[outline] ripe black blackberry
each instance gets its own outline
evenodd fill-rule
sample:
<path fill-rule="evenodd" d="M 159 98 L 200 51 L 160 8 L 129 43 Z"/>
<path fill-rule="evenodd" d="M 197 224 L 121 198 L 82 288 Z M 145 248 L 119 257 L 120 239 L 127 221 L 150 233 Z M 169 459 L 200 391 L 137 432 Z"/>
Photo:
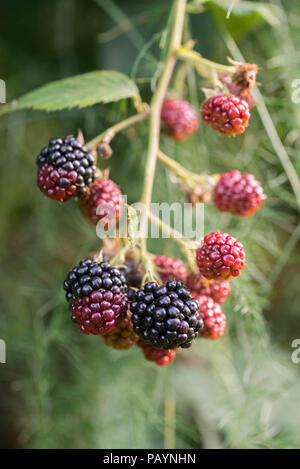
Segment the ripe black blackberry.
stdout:
<path fill-rule="evenodd" d="M 75 195 L 81 195 L 86 191 L 86 187 L 92 184 L 96 176 L 96 163 L 94 157 L 88 152 L 87 148 L 80 143 L 73 137 L 51 139 L 48 146 L 43 149 L 37 158 L 38 171 L 37 180 L 38 186 L 43 193 L 49 197 L 61 201 L 66 201 Z"/>
<path fill-rule="evenodd" d="M 86 334 L 104 335 L 113 331 L 124 317 L 127 311 L 128 303 L 126 294 L 127 288 L 126 280 L 119 270 L 113 267 L 108 263 L 104 262 L 100 262 L 90 259 L 83 259 L 68 275 L 64 283 L 64 288 L 66 291 L 66 297 L 69 302 L 73 321 L 80 325 L 80 330 Z"/>
<path fill-rule="evenodd" d="M 139 290 L 132 295 L 130 307 L 133 314 L 131 319 L 133 324 L 135 333 L 141 337 L 144 342 L 152 344 L 155 348 L 174 349 L 179 347 L 186 348 L 191 346 L 193 341 L 197 336 L 199 331 L 203 326 L 203 321 L 198 318 L 198 313 L 199 305 L 196 299 L 191 297 L 189 290 L 185 288 L 182 282 L 173 280 L 161 286 L 154 282 L 150 282 L 146 283 L 143 289 Z"/>

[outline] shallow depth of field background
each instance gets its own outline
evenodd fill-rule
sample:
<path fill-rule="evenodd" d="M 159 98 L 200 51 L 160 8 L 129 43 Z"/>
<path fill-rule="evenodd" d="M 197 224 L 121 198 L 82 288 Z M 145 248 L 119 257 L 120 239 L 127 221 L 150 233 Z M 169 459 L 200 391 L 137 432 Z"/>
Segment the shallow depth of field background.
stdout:
<path fill-rule="evenodd" d="M 1 157 L 0 212 L 1 220 L 0 337 L 7 343 L 7 365 L 0 364 L 0 447 L 70 448 L 161 448 L 164 444 L 164 399 L 176 397 L 176 444 L 178 448 L 294 448 L 300 446 L 300 366 L 291 362 L 291 341 L 300 337 L 299 244 L 299 206 L 255 109 L 246 135 L 226 140 L 202 124 L 196 135 L 184 144 L 177 144 L 163 136 L 162 145 L 166 152 L 192 170 L 220 172 L 234 168 L 253 173 L 263 184 L 268 197 L 267 203 L 255 216 L 246 220 L 219 214 L 210 204 L 205 211 L 205 233 L 221 228 L 239 238 L 246 248 L 248 265 L 240 277 L 232 281 L 232 294 L 223 306 L 229 320 L 227 335 L 220 341 L 199 340 L 190 351 L 180 352 L 174 364 L 164 370 L 146 361 L 137 346 L 127 352 L 118 352 L 105 346 L 101 338 L 82 335 L 71 321 L 61 285 L 66 274 L 75 263 L 101 245 L 93 227 L 84 221 L 75 202 L 60 205 L 42 195 L 37 188 L 35 158 L 51 137 L 75 133 L 80 127 L 88 140 L 133 111 L 132 106 L 126 102 L 60 113 L 20 112 L 0 118 Z M 0 78 L 7 83 L 7 101 L 49 81 L 96 69 L 114 69 L 130 74 L 137 54 L 152 37 L 164 28 L 171 2 L 130 0 L 97 2 L 110 7 L 105 10 L 91 0 L 1 0 Z M 300 175 L 299 135 L 300 105 L 291 102 L 291 82 L 300 76 L 299 36 L 300 8 L 298 0 L 285 0 L 279 27 L 275 28 L 263 24 L 249 33 L 238 35 L 237 43 L 249 62 L 257 62 L 261 69 L 258 80 L 275 124 L 296 169 Z M 113 141 L 114 156 L 108 163 L 113 178 L 132 202 L 139 199 L 146 148 L 147 122 L 119 136 Z M 198 50 L 208 58 L 225 63 L 228 53 L 221 35 L 208 13 L 191 16 L 191 26 Z M 149 79 L 157 69 L 159 52 L 154 40 L 149 54 L 141 60 L 137 74 L 143 98 L 149 99 Z M 159 164 L 153 197 L 157 201 L 171 200 L 184 200 L 177 188 L 169 181 L 168 174 Z M 204 96 L 191 73 L 185 95 L 198 107 Z M 171 240 L 155 240 L 149 244 L 154 253 L 179 254 Z M 126 22 L 116 6 L 132 21 Z"/>

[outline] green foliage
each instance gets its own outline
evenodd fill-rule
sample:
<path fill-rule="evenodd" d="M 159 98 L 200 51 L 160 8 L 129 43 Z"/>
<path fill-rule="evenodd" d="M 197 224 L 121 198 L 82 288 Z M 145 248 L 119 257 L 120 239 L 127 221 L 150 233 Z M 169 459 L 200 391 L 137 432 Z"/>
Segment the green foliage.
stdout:
<path fill-rule="evenodd" d="M 244 1 L 235 2 L 223 0 L 196 0 L 190 3 L 188 11 L 192 13 L 202 13 L 207 8 L 218 22 L 221 25 L 227 29 L 233 37 L 243 35 L 248 33 L 265 23 L 267 23 L 273 27 L 278 27 L 282 18 L 281 10 L 277 5 L 260 2 Z"/>
<path fill-rule="evenodd" d="M 103 70 L 105 71 L 95 71 L 72 77 L 52 82 L 26 94 L 18 99 L 13 109 L 23 109 L 30 108 L 35 110 L 56 111 L 78 107 L 82 108 L 93 105 L 97 103 L 108 103 L 131 97 L 137 99 L 139 98 L 139 92 L 134 82 L 125 75 L 119 72 Z"/>

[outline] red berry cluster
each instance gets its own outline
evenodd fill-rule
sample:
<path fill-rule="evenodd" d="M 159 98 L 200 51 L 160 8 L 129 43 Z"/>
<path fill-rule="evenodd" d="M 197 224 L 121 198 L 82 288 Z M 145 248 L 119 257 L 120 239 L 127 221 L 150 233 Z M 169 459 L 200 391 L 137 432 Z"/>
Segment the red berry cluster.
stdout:
<path fill-rule="evenodd" d="M 171 134 L 176 140 L 181 141 L 185 140 L 196 131 L 198 127 L 199 121 L 198 115 L 194 107 L 187 101 L 180 99 L 166 99 L 163 104 L 161 112 L 161 119 L 166 126 L 169 130 Z"/>
<path fill-rule="evenodd" d="M 219 210 L 223 212 L 229 212 L 235 215 L 239 215 L 245 217 L 252 216 L 266 200 L 266 195 L 265 195 L 261 185 L 252 174 L 242 174 L 237 170 L 233 170 L 222 174 L 214 189 L 213 195 L 214 203 Z"/>
<path fill-rule="evenodd" d="M 243 133 L 248 125 L 250 115 L 248 103 L 236 96 L 232 96 L 218 95 L 219 96 L 214 96 L 206 100 L 202 105 L 201 109 L 203 121 L 215 130 L 223 135 L 230 136 L 234 136 Z"/>
<path fill-rule="evenodd" d="M 114 226 L 115 223 L 119 221 L 123 205 L 123 201 L 120 189 L 118 187 L 111 179 L 102 178 L 95 181 L 86 194 L 81 197 L 80 202 L 80 206 L 83 216 L 96 225 L 102 218 L 105 229 L 109 226 Z"/>
<path fill-rule="evenodd" d="M 196 260 L 200 272 L 206 279 L 227 280 L 232 277 L 237 277 L 241 272 L 245 265 L 245 253 L 242 244 L 229 234 L 222 232 L 214 232 L 205 236 L 203 241 L 196 251 Z"/>
<path fill-rule="evenodd" d="M 221 337 L 225 334 L 226 324 L 226 317 L 218 303 L 208 296 L 204 295 L 199 295 L 195 297 L 198 301 L 200 307 L 199 310 L 199 317 L 203 320 L 204 324 L 204 328 L 200 331 L 199 335 L 202 337 L 208 338 L 213 340 Z"/>
<path fill-rule="evenodd" d="M 150 344 L 147 344 L 140 339 L 137 345 L 142 348 L 145 358 L 149 361 L 155 362 L 158 366 L 165 366 L 173 362 L 175 358 L 177 349 L 170 350 L 160 349 L 156 348 Z"/>
<path fill-rule="evenodd" d="M 184 282 L 186 281 L 187 273 L 186 267 L 181 259 L 169 257 L 163 255 L 159 255 L 155 257 L 154 262 L 158 268 L 158 272 L 163 283 L 170 281 L 175 279 Z"/>
<path fill-rule="evenodd" d="M 193 272 L 188 275 L 187 281 L 187 287 L 191 290 L 193 294 L 198 295 L 205 295 L 211 297 L 215 302 L 220 304 L 224 303 L 227 297 L 230 293 L 231 289 L 229 281 L 223 280 L 209 280 L 201 276 L 201 274 Z"/>

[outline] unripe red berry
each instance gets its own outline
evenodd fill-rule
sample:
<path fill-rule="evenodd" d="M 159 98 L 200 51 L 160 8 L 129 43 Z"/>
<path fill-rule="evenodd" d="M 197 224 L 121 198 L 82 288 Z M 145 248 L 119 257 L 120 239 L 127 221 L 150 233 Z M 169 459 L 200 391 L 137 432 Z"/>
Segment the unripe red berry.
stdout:
<path fill-rule="evenodd" d="M 266 200 L 266 196 L 261 185 L 252 174 L 242 174 L 237 170 L 233 170 L 222 174 L 214 189 L 213 196 L 214 203 L 219 210 L 223 212 L 229 212 L 235 215 L 238 215 L 246 217 L 254 214 Z"/>
<path fill-rule="evenodd" d="M 196 298 L 200 306 L 198 314 L 204 323 L 204 327 L 199 334 L 200 337 L 208 338 L 214 340 L 221 337 L 225 334 L 226 326 L 226 317 L 221 308 L 219 304 L 213 301 L 213 299 L 205 295 L 197 295 Z"/>
<path fill-rule="evenodd" d="M 199 120 L 198 115 L 194 107 L 187 101 L 179 99 L 170 99 L 165 100 L 163 104 L 161 114 L 161 118 L 164 123 L 168 128 L 171 134 L 176 140 L 181 141 L 185 140 L 197 130 L 199 124 Z"/>
<path fill-rule="evenodd" d="M 155 265 L 159 268 L 158 271 L 160 277 L 163 283 L 170 281 L 175 279 L 180 281 L 185 282 L 187 275 L 187 271 L 185 266 L 182 260 L 177 258 L 168 257 L 163 255 L 157 255 L 154 260 Z"/>
<path fill-rule="evenodd" d="M 242 244 L 229 234 L 218 232 L 212 232 L 206 236 L 196 251 L 196 261 L 201 275 L 208 279 L 223 280 L 227 280 L 231 278 L 231 276 L 236 277 L 240 274 L 245 265 L 245 253 Z"/>
<path fill-rule="evenodd" d="M 187 279 L 186 285 L 194 294 L 199 295 L 205 295 L 211 297 L 215 302 L 220 304 L 224 303 L 231 290 L 230 283 L 225 280 L 208 280 L 202 277 L 200 273 L 190 273 Z"/>
<path fill-rule="evenodd" d="M 206 100 L 202 105 L 201 109 L 203 120 L 205 123 L 209 125 L 215 130 L 223 135 L 230 136 L 234 136 L 243 133 L 248 125 L 250 117 L 249 107 L 246 101 L 236 96 L 232 96 L 218 95 L 219 96 L 214 96 Z"/>
<path fill-rule="evenodd" d="M 131 321 L 131 312 L 128 310 L 125 317 L 112 332 L 104 336 L 104 340 L 107 345 L 112 347 L 118 350 L 127 350 L 131 348 L 138 340 L 138 336 L 134 333 L 133 329 L 133 325 Z"/>
<path fill-rule="evenodd" d="M 118 187 L 111 179 L 102 178 L 95 181 L 95 183 L 90 187 L 88 192 L 81 197 L 80 202 L 80 206 L 83 216 L 89 220 L 94 224 L 97 224 L 100 219 L 105 218 L 104 223 L 104 228 L 115 226 L 113 225 L 119 221 L 123 205 L 123 201 L 120 189 Z"/>
<path fill-rule="evenodd" d="M 178 349 L 168 350 L 162 349 L 158 349 L 149 344 L 144 343 L 141 339 L 138 342 L 138 346 L 142 348 L 145 357 L 148 361 L 152 361 L 154 362 L 159 366 L 165 366 L 173 362 L 175 358 L 177 350 Z"/>

